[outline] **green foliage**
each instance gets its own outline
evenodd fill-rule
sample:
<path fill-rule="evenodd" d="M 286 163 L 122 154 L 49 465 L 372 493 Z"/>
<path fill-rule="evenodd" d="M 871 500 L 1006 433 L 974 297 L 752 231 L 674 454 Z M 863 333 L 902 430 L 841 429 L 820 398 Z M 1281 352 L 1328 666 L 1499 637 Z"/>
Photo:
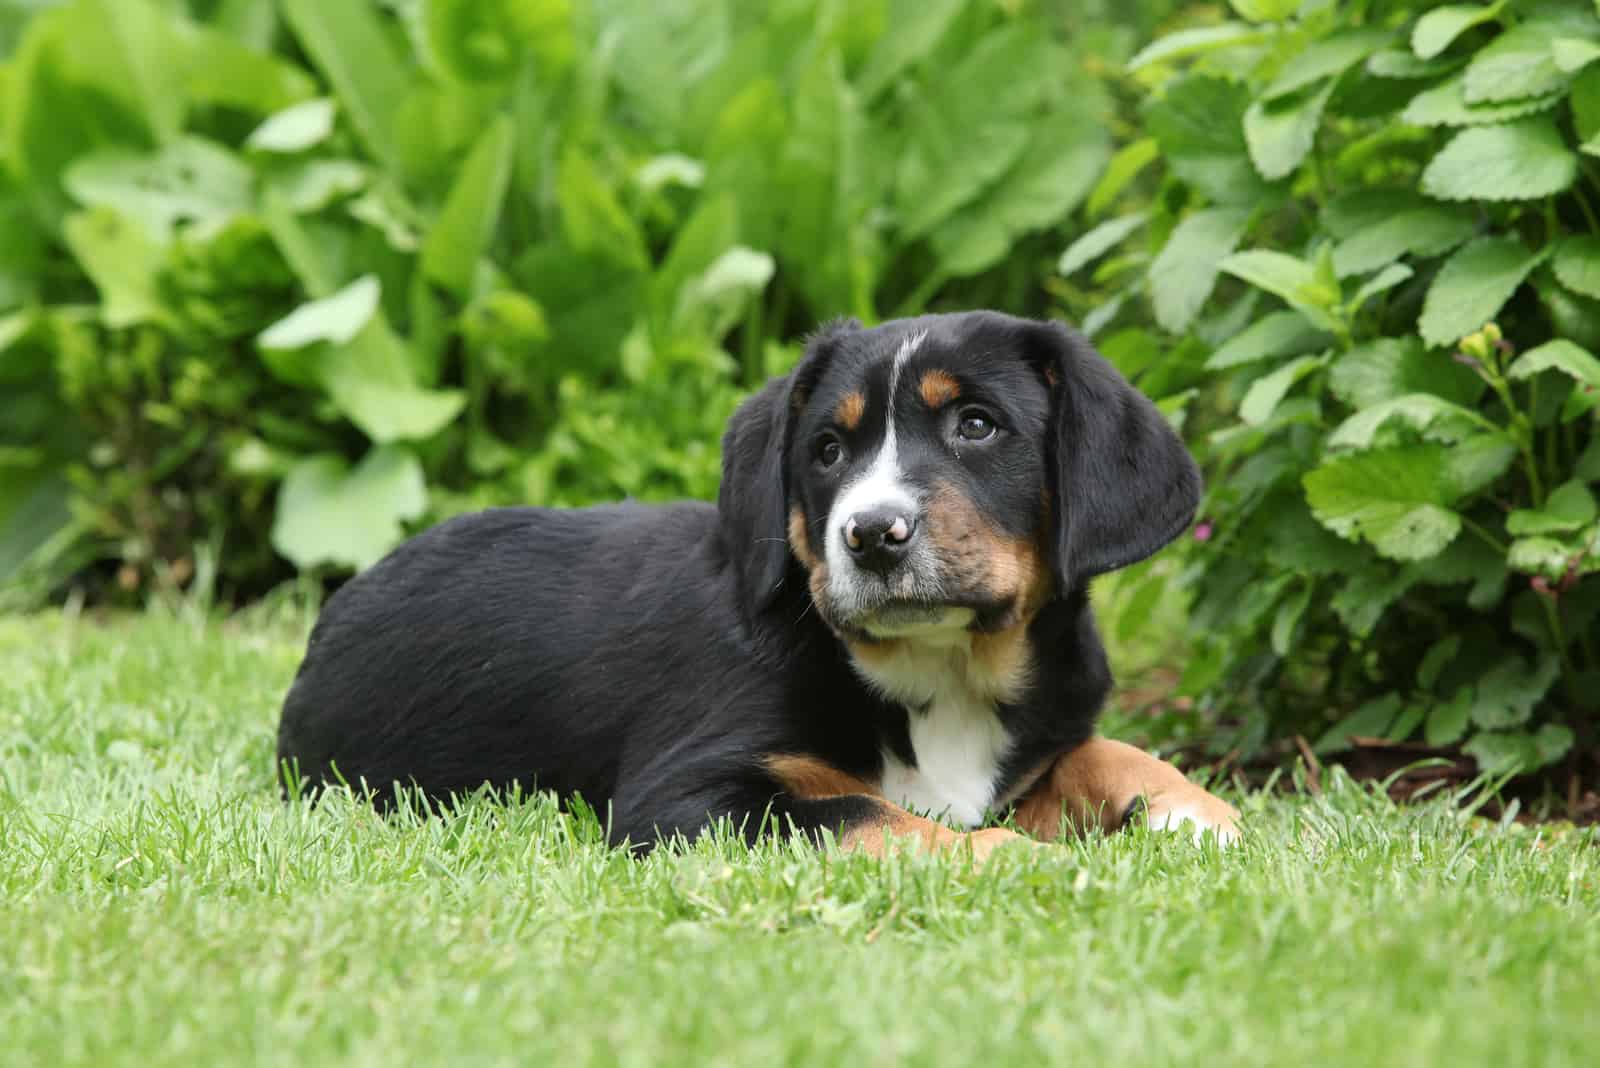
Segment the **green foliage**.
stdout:
<path fill-rule="evenodd" d="M 936 301 L 1046 313 L 1052 250 L 1109 159 L 1108 100 L 1087 65 L 1131 53 L 1136 20 L 1158 18 L 1163 5 L 1104 24 L 1113 4 L 1078 5 L 1071 13 L 980 0 L 744 3 L 734 0 L 86 0 L 0 0 L 0 369 L 0 582 L 36 591 L 67 574 L 119 578 L 130 590 L 216 562 L 225 589 L 248 595 L 298 569 L 366 565 L 411 529 L 464 508 L 511 502 L 578 504 L 630 495 L 647 499 L 715 494 L 721 426 L 741 395 L 794 360 L 802 335 L 826 317 L 918 312 Z"/>
<path fill-rule="evenodd" d="M 1298 733 L 1333 751 L 1357 737 L 1459 743 L 1491 771 L 1528 770 L 1565 758 L 1600 707 L 1600 531 L 1595 496 L 1600 477 L 1600 158 L 1600 10 L 1588 0 L 1533 0 L 1446 6 L 1404 1 L 1340 4 L 1233 4 L 1245 21 L 1180 27 L 1135 57 L 1129 88 L 1146 94 L 1142 120 L 1161 162 L 1100 207 L 1121 210 L 1067 251 L 1063 272 L 1095 271 L 1091 285 L 1071 295 L 1112 352 L 1133 338 L 1164 353 L 1141 357 L 1142 384 L 1187 412 L 1186 427 L 1210 474 L 1200 539 L 1189 542 L 1185 572 L 1198 643 L 1183 686 L 1236 730 L 1220 744 L 1245 748 Z M 1166 337 L 1142 329 L 1138 293 Z"/>

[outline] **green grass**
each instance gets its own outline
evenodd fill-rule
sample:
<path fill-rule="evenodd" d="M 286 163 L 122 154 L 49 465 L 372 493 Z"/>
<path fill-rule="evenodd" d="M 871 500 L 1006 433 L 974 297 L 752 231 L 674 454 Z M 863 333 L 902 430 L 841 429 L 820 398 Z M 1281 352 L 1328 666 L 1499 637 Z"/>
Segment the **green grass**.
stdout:
<path fill-rule="evenodd" d="M 314 810 L 278 801 L 269 773 L 277 703 L 297 660 L 304 618 L 267 612 L 224 626 L 170 613 L 108 626 L 54 616 L 0 620 L 0 1065 L 529 1064 L 1395 1064 L 1593 1065 L 1600 1042 L 1600 852 L 1593 832 L 1497 827 L 1434 805 L 1402 810 L 1335 775 L 1322 798 L 1240 798 L 1252 835 L 1231 854 L 1142 830 L 999 859 L 979 873 L 952 859 L 907 856 L 882 862 L 775 846 L 752 852 L 723 839 L 638 862 L 602 848 L 592 822 L 564 818 L 541 798 L 505 807 L 475 800 L 447 819 L 385 821 L 339 798 Z"/>

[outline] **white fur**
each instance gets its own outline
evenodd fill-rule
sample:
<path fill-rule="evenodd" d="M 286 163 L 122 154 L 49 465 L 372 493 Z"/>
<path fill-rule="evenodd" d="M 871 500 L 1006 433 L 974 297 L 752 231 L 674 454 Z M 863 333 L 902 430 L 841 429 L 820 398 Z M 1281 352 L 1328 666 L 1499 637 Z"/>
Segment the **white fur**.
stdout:
<path fill-rule="evenodd" d="M 942 621 L 898 629 L 911 636 L 886 660 L 855 664 L 858 673 L 879 691 L 907 708 L 910 741 L 916 759 L 913 767 L 886 750 L 881 788 L 887 800 L 967 828 L 981 824 L 986 810 L 993 805 L 1000 767 L 1011 747 L 1011 739 L 997 715 L 996 702 L 1012 697 L 1006 680 L 989 676 L 970 658 L 971 636 L 963 628 L 970 619 L 970 610 L 951 609 Z"/>

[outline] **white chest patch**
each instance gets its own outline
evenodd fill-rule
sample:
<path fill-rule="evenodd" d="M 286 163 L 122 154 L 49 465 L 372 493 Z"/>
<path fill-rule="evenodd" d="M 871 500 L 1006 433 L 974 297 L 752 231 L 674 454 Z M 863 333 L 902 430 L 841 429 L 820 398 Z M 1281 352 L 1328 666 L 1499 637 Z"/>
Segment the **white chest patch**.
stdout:
<path fill-rule="evenodd" d="M 999 681 L 974 672 L 968 653 L 968 637 L 959 631 L 947 643 L 934 639 L 900 642 L 894 653 L 854 663 L 859 674 L 881 693 L 906 707 L 914 766 L 885 750 L 881 788 L 886 799 L 916 812 L 966 827 L 978 826 L 995 800 L 1001 766 L 1011 747 L 1011 740 L 997 713 L 996 702 L 1006 698 Z"/>

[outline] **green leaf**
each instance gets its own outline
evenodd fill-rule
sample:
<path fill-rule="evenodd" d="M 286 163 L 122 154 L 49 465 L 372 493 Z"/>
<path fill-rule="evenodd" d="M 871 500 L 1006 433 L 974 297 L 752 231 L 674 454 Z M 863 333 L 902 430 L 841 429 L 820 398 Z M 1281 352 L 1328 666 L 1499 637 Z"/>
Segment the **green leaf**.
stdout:
<path fill-rule="evenodd" d="M 252 45 L 215 25 L 199 25 L 181 22 L 171 26 L 182 45 L 183 88 L 191 104 L 202 104 L 265 117 L 314 96 L 317 88 L 314 78 L 285 59 L 269 54 L 270 40 Z"/>
<path fill-rule="evenodd" d="M 1058 264 L 1058 272 L 1063 275 L 1070 275 L 1104 255 L 1145 224 L 1147 217 L 1142 211 L 1134 214 L 1109 220 L 1098 225 L 1073 242 L 1063 254 Z"/>
<path fill-rule="evenodd" d="M 1336 83 L 1331 81 L 1319 91 L 1283 102 L 1272 103 L 1256 100 L 1244 114 L 1244 127 L 1248 151 L 1252 162 L 1263 178 L 1273 182 L 1294 172 L 1312 148 L 1324 109 Z"/>
<path fill-rule="evenodd" d="M 1337 286 L 1322 276 L 1316 266 L 1286 254 L 1268 250 L 1251 250 L 1231 255 L 1220 263 L 1221 270 L 1282 298 L 1318 328 L 1335 332 L 1340 325 L 1332 310 L 1338 305 L 1341 295 Z"/>
<path fill-rule="evenodd" d="M 1442 267 L 1428 291 L 1418 329 L 1426 343 L 1435 346 L 1453 344 L 1461 338 L 1480 329 L 1495 317 L 1532 270 L 1542 261 L 1547 252 L 1531 252 L 1514 237 L 1484 237 L 1458 250 Z"/>
<path fill-rule="evenodd" d="M 763 291 L 775 272 L 775 261 L 770 255 L 741 246 L 735 246 L 725 251 L 698 276 L 689 280 L 679 291 L 673 318 L 674 336 L 696 336 L 717 340 L 736 324 L 751 301 Z"/>
<path fill-rule="evenodd" d="M 1561 724 L 1547 723 L 1540 727 L 1533 737 L 1533 742 L 1541 765 L 1548 765 L 1559 761 L 1569 753 L 1575 741 L 1575 734 L 1571 728 Z"/>
<path fill-rule="evenodd" d="M 23 466 L 0 463 L 0 590 L 6 589 L 11 581 L 36 553 L 71 522 L 72 485 L 62 473 L 50 466 L 31 465 Z"/>
<path fill-rule="evenodd" d="M 1038 123 L 1034 136 L 1019 162 L 975 202 L 932 232 L 932 244 L 946 275 L 963 278 L 987 269 L 1004 258 L 1023 235 L 1057 223 L 1080 204 L 1104 168 L 1111 151 L 1102 126 L 1069 113 Z"/>
<path fill-rule="evenodd" d="M 1569 37 L 1562 37 L 1554 40 L 1551 46 L 1551 56 L 1557 68 L 1564 73 L 1576 73 L 1596 60 L 1600 58 L 1600 44 L 1587 38 Z"/>
<path fill-rule="evenodd" d="M 1386 267 L 1360 286 L 1347 305 L 1347 314 L 1352 315 L 1374 297 L 1398 286 L 1412 278 L 1416 272 L 1408 264 L 1393 263 Z"/>
<path fill-rule="evenodd" d="M 1557 24 L 1536 21 L 1518 24 L 1505 31 L 1477 53 L 1465 73 L 1465 99 L 1469 104 L 1492 103 L 1544 95 L 1565 90 L 1572 77 L 1556 65 L 1553 53 L 1553 43 L 1563 31 Z"/>
<path fill-rule="evenodd" d="M 1302 0 L 1229 0 L 1230 5 L 1236 13 L 1254 22 L 1278 22 L 1288 19 L 1301 5 Z"/>
<path fill-rule="evenodd" d="M 386 446 L 373 449 L 353 471 L 339 455 L 323 454 L 304 459 L 293 467 L 280 487 L 272 532 L 273 547 L 302 570 L 325 564 L 359 570 L 373 565 L 404 538 L 404 522 L 420 519 L 428 500 L 422 467 L 415 455 L 403 447 Z"/>
<path fill-rule="evenodd" d="M 647 269 L 649 261 L 643 234 L 589 158 L 577 149 L 570 149 L 563 157 L 558 171 L 556 194 L 561 211 L 561 221 L 566 240 L 578 251 L 611 259 L 623 266 L 639 270 Z"/>
<path fill-rule="evenodd" d="M 1570 559 L 1579 554 L 1573 546 L 1552 537 L 1540 535 L 1517 538 L 1511 544 L 1506 558 L 1509 569 L 1524 575 L 1541 575 L 1548 579 L 1558 579 L 1566 573 Z"/>
<path fill-rule="evenodd" d="M 1600 434 L 1592 438 L 1588 447 L 1578 460 L 1573 472 L 1575 477 L 1590 481 L 1600 481 Z"/>
<path fill-rule="evenodd" d="M 964 0 L 894 0 L 885 23 L 895 27 L 895 32 L 882 34 L 856 81 L 864 97 L 873 97 L 889 86 L 902 71 L 930 54 L 964 8 Z"/>
<path fill-rule="evenodd" d="M 1271 648 L 1280 657 L 1288 657 L 1292 651 L 1294 636 L 1311 600 L 1315 587 L 1313 583 L 1305 582 L 1280 604 L 1275 614 L 1270 634 Z"/>
<path fill-rule="evenodd" d="M 1474 436 L 1457 442 L 1449 451 L 1444 474 L 1444 484 L 1447 495 L 1454 499 L 1467 497 L 1487 487 L 1503 475 L 1517 455 L 1515 443 L 1503 432 L 1495 431 Z"/>
<path fill-rule="evenodd" d="M 99 153 L 74 163 L 65 174 L 65 187 L 79 202 L 92 207 L 109 207 L 147 227 L 153 237 L 163 240 L 180 221 L 218 227 L 253 207 L 253 175 L 249 168 L 230 152 L 217 145 L 195 138 L 182 138 L 150 154 L 118 150 Z"/>
<path fill-rule="evenodd" d="M 376 7 L 366 3 L 328 3 L 323 0 L 282 0 L 282 11 L 296 38 L 333 88 L 355 132 L 373 155 L 392 170 L 399 170 L 403 158 L 396 139 L 395 116 L 410 87 L 408 63 L 386 31 Z"/>
<path fill-rule="evenodd" d="M 1303 481 L 1309 505 L 1318 520 L 1342 538 L 1367 540 L 1381 555 L 1398 560 L 1419 560 L 1436 555 L 1458 535 L 1461 517 L 1447 507 L 1444 448 L 1432 444 L 1379 449 L 1336 456 L 1305 475 Z"/>
<path fill-rule="evenodd" d="M 1554 272 L 1563 285 L 1575 292 L 1591 298 L 1600 299 L 1600 237 L 1586 235 L 1564 239 L 1557 245 L 1552 265 Z"/>
<path fill-rule="evenodd" d="M 1294 355 L 1315 349 L 1325 348 L 1332 340 L 1331 335 L 1310 325 L 1298 311 L 1284 310 L 1268 314 L 1218 348 L 1205 363 L 1206 370 L 1221 370 L 1277 356 Z"/>
<path fill-rule="evenodd" d="M 379 280 L 374 276 L 368 275 L 358 279 L 331 296 L 303 304 L 262 332 L 257 340 L 261 348 L 283 350 L 300 348 L 320 342 L 342 345 L 351 342 L 371 321 L 378 308 L 381 292 Z"/>
<path fill-rule="evenodd" d="M 1491 104 L 1470 105 L 1465 98 L 1465 75 L 1458 75 L 1416 95 L 1401 113 L 1400 121 L 1409 125 L 1427 127 L 1450 126 L 1470 126 L 1501 123 L 1553 109 L 1563 100 L 1564 94 L 1558 92 L 1536 97 Z"/>
<path fill-rule="evenodd" d="M 1269 101 L 1276 100 L 1321 80 L 1339 75 L 1387 44 L 1392 35 L 1388 30 L 1354 30 L 1336 34 L 1318 41 L 1293 57 L 1262 93 L 1261 98 Z"/>
<path fill-rule="evenodd" d="M 1523 731 L 1479 731 L 1462 748 L 1462 752 L 1475 760 L 1481 772 L 1493 776 L 1527 773 L 1537 766 L 1539 758 L 1538 748 L 1531 735 Z"/>
<path fill-rule="evenodd" d="M 451 77 L 470 83 L 492 83 L 508 79 L 516 74 L 530 54 L 554 69 L 540 70 L 540 76 L 551 80 L 569 63 L 575 46 L 572 0 L 424 0 L 421 20 L 427 43 Z"/>
<path fill-rule="evenodd" d="M 1564 483 L 1551 492 L 1542 507 L 1536 510 L 1520 509 L 1512 511 L 1507 518 L 1506 530 L 1515 536 L 1567 533 L 1581 529 L 1596 518 L 1597 510 L 1595 498 L 1583 482 L 1575 480 Z"/>
<path fill-rule="evenodd" d="M 1511 363 L 1507 377 L 1518 380 L 1531 377 L 1545 370 L 1554 369 L 1571 377 L 1581 384 L 1600 389 L 1600 360 L 1586 350 L 1565 339 L 1556 339 L 1525 352 Z"/>
<path fill-rule="evenodd" d="M 490 124 L 462 165 L 439 214 L 428 231 L 421 250 L 420 266 L 426 278 L 465 299 L 471 292 L 479 263 L 484 258 L 496 228 L 511 176 L 515 143 L 514 129 L 509 116 L 501 115 Z"/>
<path fill-rule="evenodd" d="M 1108 164 L 1102 177 L 1090 194 L 1086 204 L 1086 211 L 1092 217 L 1102 214 L 1126 188 L 1133 179 L 1160 156 L 1160 146 L 1153 138 L 1145 137 L 1127 144 L 1115 153 Z"/>
<path fill-rule="evenodd" d="M 1469 29 L 1484 22 L 1496 19 L 1505 5 L 1506 0 L 1499 0 L 1491 4 L 1454 4 L 1433 9 L 1421 17 L 1413 29 L 1411 42 L 1413 50 L 1419 58 L 1428 59 L 1440 54 L 1458 37 Z"/>
<path fill-rule="evenodd" d="M 1546 119 L 1531 119 L 1511 124 L 1467 129 L 1458 134 L 1429 163 L 1422 176 L 1422 191 L 1437 199 L 1502 201 L 1538 199 L 1566 190 L 1576 178 L 1579 163 L 1553 123 Z"/>
<path fill-rule="evenodd" d="M 1460 634 L 1449 634 L 1435 642 L 1426 653 L 1417 670 L 1417 681 L 1419 686 L 1425 689 L 1432 689 L 1444 669 L 1454 660 L 1462 645 L 1462 638 Z"/>
<path fill-rule="evenodd" d="M 1173 334 L 1183 333 L 1195 319 L 1214 287 L 1219 267 L 1243 236 L 1250 216 L 1247 210 L 1218 208 L 1197 212 L 1184 219 L 1171 234 L 1166 244 L 1149 269 L 1150 296 L 1156 320 L 1165 329 Z"/>
<path fill-rule="evenodd" d="M 333 131 L 336 107 L 331 99 L 319 98 L 302 102 L 272 115 L 253 131 L 246 142 L 247 147 L 261 151 L 290 154 L 302 152 L 326 141 Z"/>
<path fill-rule="evenodd" d="M 1363 639 L 1369 637 L 1386 610 L 1416 582 L 1411 568 L 1389 569 L 1374 565 L 1368 561 L 1362 561 L 1361 565 L 1352 571 L 1345 585 L 1330 601 L 1330 606 L 1350 634 Z"/>
<path fill-rule="evenodd" d="M 1348 748 L 1352 737 L 1382 737 L 1400 712 L 1402 700 L 1398 693 L 1389 693 L 1365 703 L 1322 735 L 1313 745 L 1313 750 L 1322 753 Z"/>
<path fill-rule="evenodd" d="M 308 159 L 291 162 L 280 168 L 274 168 L 265 178 L 264 199 L 269 196 L 277 197 L 290 210 L 299 214 L 313 214 L 322 210 L 335 201 L 361 191 L 366 187 L 371 174 L 365 166 L 349 160 Z"/>
<path fill-rule="evenodd" d="M 1549 689 L 1559 673 L 1559 662 L 1555 654 L 1547 654 L 1531 667 L 1520 656 L 1512 655 L 1502 660 L 1481 677 L 1476 685 L 1471 718 L 1477 726 L 1487 729 L 1502 729 L 1520 726 L 1530 719 L 1534 707 Z"/>
<path fill-rule="evenodd" d="M 64 225 L 63 236 L 82 270 L 93 281 L 101 296 L 100 318 L 109 328 L 120 329 L 143 323 L 165 323 L 170 321 L 170 314 L 162 299 L 159 284 L 160 274 L 165 264 L 165 252 L 142 228 L 111 208 L 103 207 L 69 216 Z"/>
<path fill-rule="evenodd" d="M 1424 737 L 1427 744 L 1437 747 L 1453 745 L 1464 736 L 1469 725 L 1473 696 L 1470 688 L 1463 687 L 1448 701 L 1433 705 L 1429 712 Z"/>
<path fill-rule="evenodd" d="M 466 405 L 466 394 L 460 390 L 432 390 L 418 384 L 418 361 L 391 329 L 380 310 L 348 344 L 323 348 L 317 364 L 322 382 L 335 406 L 377 444 L 429 438 L 453 422 Z"/>
<path fill-rule="evenodd" d="M 1274 31 L 1238 22 L 1225 22 L 1217 25 L 1189 28 L 1165 35 L 1144 48 L 1129 61 L 1127 69 L 1131 72 L 1156 63 L 1176 58 L 1200 54 L 1224 48 L 1260 42 L 1274 37 Z"/>
<path fill-rule="evenodd" d="M 1242 85 L 1215 76 L 1191 75 L 1167 83 L 1162 96 L 1147 103 L 1144 114 L 1146 131 L 1158 141 L 1171 172 L 1218 203 L 1255 205 L 1269 190 L 1252 163 L 1244 135 L 1243 118 L 1251 103 L 1249 91 Z"/>
<path fill-rule="evenodd" d="M 1432 78 L 1450 71 L 1461 65 L 1463 61 L 1452 57 L 1435 58 L 1426 60 L 1417 58 L 1411 51 L 1400 49 L 1387 49 L 1376 53 L 1369 58 L 1365 70 L 1376 77 L 1403 80 Z"/>
<path fill-rule="evenodd" d="M 1437 205 L 1431 205 L 1418 209 L 1401 212 L 1360 230 L 1338 243 L 1333 251 L 1335 269 L 1341 277 L 1364 273 L 1380 268 L 1408 254 L 1429 257 L 1441 255 L 1465 241 L 1475 233 L 1476 223 L 1472 215 L 1464 210 Z"/>
<path fill-rule="evenodd" d="M 1600 67 L 1590 67 L 1579 74 L 1570 91 L 1570 105 L 1574 128 L 1579 140 L 1585 142 L 1580 150 L 1595 155 L 1600 149 Z"/>
<path fill-rule="evenodd" d="M 1475 412 L 1451 403 L 1429 393 L 1414 393 L 1389 399 L 1363 409 L 1343 422 L 1326 440 L 1329 448 L 1366 448 L 1371 446 L 1379 429 L 1391 420 L 1402 421 L 1418 432 L 1428 431 L 1430 439 L 1452 441 L 1471 434 L 1474 429 L 1488 427 L 1493 433 L 1499 431 Z"/>
<path fill-rule="evenodd" d="M 1285 364 L 1281 367 L 1253 382 L 1240 404 L 1239 413 L 1241 419 L 1248 424 L 1258 426 L 1266 423 L 1290 389 L 1300 380 L 1324 366 L 1328 360 L 1325 356 L 1302 356 Z"/>

